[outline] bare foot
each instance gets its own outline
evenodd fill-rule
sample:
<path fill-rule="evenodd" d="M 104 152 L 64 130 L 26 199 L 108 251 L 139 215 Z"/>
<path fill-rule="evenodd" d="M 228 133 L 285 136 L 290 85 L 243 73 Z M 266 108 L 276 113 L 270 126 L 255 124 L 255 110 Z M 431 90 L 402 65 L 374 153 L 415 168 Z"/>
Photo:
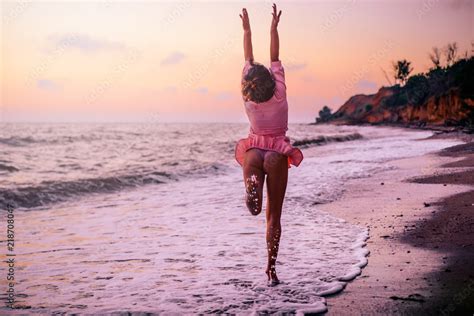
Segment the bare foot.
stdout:
<path fill-rule="evenodd" d="M 246 180 L 246 190 L 247 194 L 246 199 L 246 203 L 247 207 L 252 215 L 258 215 L 260 212 L 258 205 L 258 192 L 257 194 L 258 183 L 257 176 L 253 174 L 248 178 Z"/>
<path fill-rule="evenodd" d="M 275 268 L 274 267 L 272 268 L 267 268 L 266 272 L 268 279 L 268 285 L 271 286 L 275 286 L 279 284 L 280 282 L 277 276 Z"/>

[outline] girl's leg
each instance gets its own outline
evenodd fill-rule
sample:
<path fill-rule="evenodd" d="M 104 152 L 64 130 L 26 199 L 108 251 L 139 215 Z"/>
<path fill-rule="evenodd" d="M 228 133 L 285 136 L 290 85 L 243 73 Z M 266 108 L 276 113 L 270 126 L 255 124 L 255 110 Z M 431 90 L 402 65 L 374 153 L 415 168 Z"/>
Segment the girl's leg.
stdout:
<path fill-rule="evenodd" d="M 273 284 L 278 284 L 279 281 L 276 274 L 275 265 L 278 253 L 280 237 L 281 235 L 281 225 L 280 221 L 283 203 L 287 185 L 288 173 L 288 160 L 287 156 L 269 150 L 266 154 L 264 159 L 263 168 L 267 175 L 267 205 L 266 209 L 267 229 L 266 240 L 267 238 L 268 260 L 268 264 L 266 272 Z"/>
<path fill-rule="evenodd" d="M 264 182 L 263 159 L 263 153 L 260 149 L 256 148 L 250 148 L 246 153 L 244 158 L 243 169 L 244 182 L 247 194 L 246 200 L 246 204 L 249 210 L 252 215 L 257 215 L 261 212 L 262 208 L 262 199 Z"/>

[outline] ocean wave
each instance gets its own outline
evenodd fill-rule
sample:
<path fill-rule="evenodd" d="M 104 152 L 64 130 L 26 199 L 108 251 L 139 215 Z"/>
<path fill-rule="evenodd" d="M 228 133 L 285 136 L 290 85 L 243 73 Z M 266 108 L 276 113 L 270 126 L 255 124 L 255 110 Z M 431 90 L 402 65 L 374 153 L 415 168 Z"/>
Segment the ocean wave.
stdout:
<path fill-rule="evenodd" d="M 0 144 L 2 144 L 16 147 L 21 146 L 25 146 L 25 145 L 37 142 L 34 138 L 30 136 L 26 137 L 20 137 L 12 136 L 7 138 L 5 137 L 0 137 Z"/>
<path fill-rule="evenodd" d="M 351 134 L 340 135 L 326 136 L 322 135 L 315 138 L 308 138 L 294 141 L 292 145 L 294 146 L 303 147 L 301 148 L 309 147 L 315 145 L 323 145 L 328 143 L 337 142 L 342 142 L 356 140 L 364 138 L 361 134 L 357 133 L 353 133 Z"/>
<path fill-rule="evenodd" d="M 35 145 L 37 144 L 42 145 L 55 145 L 70 144 L 76 142 L 90 142 L 104 140 L 107 135 L 101 135 L 89 134 L 91 135 L 86 135 L 70 136 L 66 135 L 47 138 L 33 137 L 29 136 L 25 137 L 17 136 L 4 137 L 0 137 L 0 144 L 15 147 L 21 147 Z M 122 140 L 123 136 L 118 134 L 108 138 L 110 140 Z"/>
<path fill-rule="evenodd" d="M 4 171 L 11 172 L 19 171 L 19 169 L 13 166 L 7 165 L 0 163 L 0 172 Z"/>
<path fill-rule="evenodd" d="M 66 201 L 70 198 L 96 193 L 110 193 L 133 187 L 139 187 L 150 184 L 157 184 L 167 182 L 171 180 L 178 181 L 185 178 L 218 175 L 227 173 L 228 165 L 221 163 L 198 163 L 193 160 L 193 166 L 172 173 L 157 171 L 151 171 L 117 176 L 89 178 L 67 181 L 44 181 L 36 186 L 29 186 L 10 189 L 4 189 L 0 188 L 0 205 L 4 210 L 8 202 L 17 208 L 30 208 L 42 206 L 49 204 Z"/>
<path fill-rule="evenodd" d="M 186 170 L 184 170 L 178 173 L 178 175 L 182 177 L 199 176 L 210 176 L 226 174 L 226 173 L 229 169 L 227 164 L 216 162 L 212 162 L 214 163 L 197 163 L 192 167 Z"/>
<path fill-rule="evenodd" d="M 5 210 L 7 203 L 12 205 L 16 208 L 30 208 L 37 207 L 52 203 L 65 201 L 70 198 L 95 193 L 109 193 L 121 190 L 126 188 L 137 187 L 149 184 L 153 184 L 164 183 L 170 180 L 177 180 L 171 175 L 165 172 L 154 171 L 142 174 L 133 174 L 118 176 L 80 179 L 69 181 L 44 181 L 36 186 L 29 186 L 12 189 L 0 189 L 0 206 Z"/>

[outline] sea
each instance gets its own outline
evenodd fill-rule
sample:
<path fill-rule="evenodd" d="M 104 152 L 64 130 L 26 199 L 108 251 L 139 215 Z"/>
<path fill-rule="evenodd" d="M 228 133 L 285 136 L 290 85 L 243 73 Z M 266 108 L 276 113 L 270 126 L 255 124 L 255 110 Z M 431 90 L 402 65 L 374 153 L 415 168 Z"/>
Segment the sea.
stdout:
<path fill-rule="evenodd" d="M 0 312 L 20 313 L 72 314 L 146 313 L 170 315 L 220 313 L 243 314 L 300 314 L 327 311 L 325 296 L 341 291 L 349 281 L 357 277 L 368 262 L 366 242 L 370 235 L 366 227 L 356 226 L 320 210 L 318 206 L 341 198 L 350 179 L 369 178 L 376 173 L 394 168 L 389 162 L 396 159 L 423 155 L 452 145 L 452 141 L 439 139 L 420 141 L 434 132 L 388 127 L 290 124 L 287 134 L 293 144 L 302 150 L 304 158 L 299 167 L 291 166 L 282 215 L 282 232 L 277 267 L 278 275 L 282 283 L 274 287 L 267 286 L 265 270 L 267 259 L 265 236 L 265 213 L 253 217 L 245 207 L 245 191 L 242 169 L 233 156 L 237 140 L 248 136 L 249 124 L 232 123 L 1 123 L 0 128 L 0 196 L 2 261 L 9 254 L 15 256 L 14 278 L 15 310 L 2 305 Z M 7 250 L 7 203 L 14 217 L 14 250 Z M 4 262 L 0 267 L 1 301 L 7 300 L 7 266 Z"/>

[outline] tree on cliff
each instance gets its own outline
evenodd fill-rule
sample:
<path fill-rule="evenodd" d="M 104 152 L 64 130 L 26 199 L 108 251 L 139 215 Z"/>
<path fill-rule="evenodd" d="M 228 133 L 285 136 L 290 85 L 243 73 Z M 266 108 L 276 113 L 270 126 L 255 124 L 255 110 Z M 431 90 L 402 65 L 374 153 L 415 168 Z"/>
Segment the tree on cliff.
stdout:
<path fill-rule="evenodd" d="M 445 47 L 441 48 L 435 47 L 432 48 L 432 53 L 429 54 L 429 57 L 434 66 L 432 69 L 442 69 L 447 68 L 455 64 L 459 60 L 458 55 L 458 46 L 456 42 L 448 43 Z M 445 66 L 442 65 L 442 58 L 444 54 Z M 465 58 L 466 60 L 468 55 L 466 50 Z"/>
<path fill-rule="evenodd" d="M 434 66 L 434 69 L 438 69 L 441 68 L 441 52 L 439 48 L 437 47 L 433 47 L 432 49 L 432 53 L 429 54 L 429 57 L 432 62 Z"/>
<path fill-rule="evenodd" d="M 405 59 L 404 60 L 400 60 L 392 63 L 394 75 L 394 79 L 400 83 L 402 87 L 406 82 L 409 76 L 413 69 L 411 66 L 411 62 L 410 62 Z"/>
<path fill-rule="evenodd" d="M 452 43 L 448 44 L 445 49 L 445 54 L 447 67 L 449 67 L 453 65 L 457 60 L 457 56 L 458 48 L 456 41 Z"/>
<path fill-rule="evenodd" d="M 331 110 L 328 106 L 325 105 L 319 112 L 319 117 L 316 118 L 316 122 L 319 123 L 323 122 L 327 122 L 331 119 L 332 115 Z"/>

